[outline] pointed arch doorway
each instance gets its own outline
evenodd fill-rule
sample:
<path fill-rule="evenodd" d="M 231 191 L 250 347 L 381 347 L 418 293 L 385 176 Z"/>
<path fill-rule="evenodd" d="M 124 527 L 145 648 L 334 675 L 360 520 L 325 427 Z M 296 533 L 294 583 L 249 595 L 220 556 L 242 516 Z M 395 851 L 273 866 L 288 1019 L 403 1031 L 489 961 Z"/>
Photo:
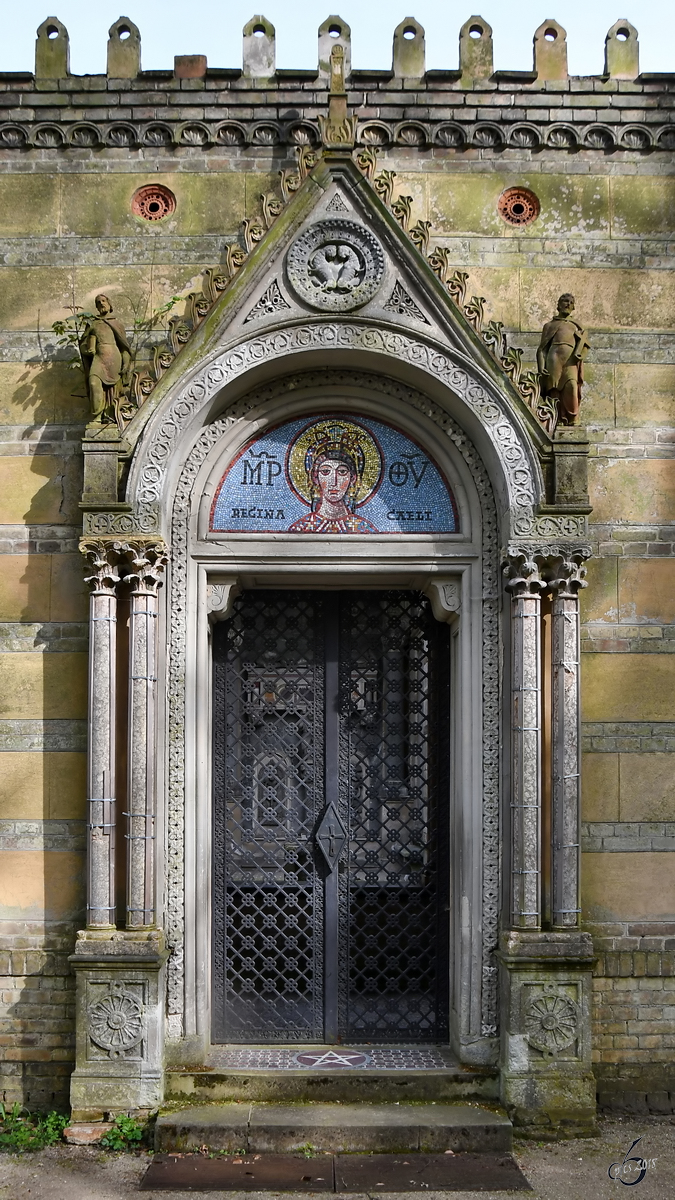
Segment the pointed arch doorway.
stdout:
<path fill-rule="evenodd" d="M 449 629 L 435 620 L 426 596 L 408 591 L 260 591 L 243 592 L 230 619 L 218 627 L 214 645 L 214 1040 L 228 1042 L 435 1042 L 448 1037 Z"/>

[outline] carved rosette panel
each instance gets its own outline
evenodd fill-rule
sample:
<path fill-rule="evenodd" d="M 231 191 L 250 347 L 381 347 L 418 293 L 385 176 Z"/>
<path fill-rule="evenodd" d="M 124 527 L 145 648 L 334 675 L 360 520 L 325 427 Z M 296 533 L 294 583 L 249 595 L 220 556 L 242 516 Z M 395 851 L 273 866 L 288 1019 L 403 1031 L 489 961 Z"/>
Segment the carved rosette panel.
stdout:
<path fill-rule="evenodd" d="M 358 308 L 373 298 L 380 286 L 384 272 L 384 254 L 378 239 L 365 227 L 344 218 L 332 218 L 313 225 L 299 236 L 292 245 L 286 258 L 286 269 L 289 283 L 299 299 L 315 308 L 329 312 L 344 312 Z"/>
<path fill-rule="evenodd" d="M 87 1021 L 89 1038 L 94 1045 L 107 1053 L 110 1059 L 123 1057 L 139 1046 L 143 1039 L 145 1031 L 144 1009 L 142 1004 L 125 983 L 114 981 L 109 986 L 107 993 L 89 1005 L 87 1012 Z"/>
<path fill-rule="evenodd" d="M 576 1040 L 579 1035 L 579 1013 L 578 1006 L 567 993 L 552 984 L 528 999 L 525 1010 L 525 1030 L 528 1041 L 531 1046 L 547 1055 L 553 1056 L 570 1047 Z"/>

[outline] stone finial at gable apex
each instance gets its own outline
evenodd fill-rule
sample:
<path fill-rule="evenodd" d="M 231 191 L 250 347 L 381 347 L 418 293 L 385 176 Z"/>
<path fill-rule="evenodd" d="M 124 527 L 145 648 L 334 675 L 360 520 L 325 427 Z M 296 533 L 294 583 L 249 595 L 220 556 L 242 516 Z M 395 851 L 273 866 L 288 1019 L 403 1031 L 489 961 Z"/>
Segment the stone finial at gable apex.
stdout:
<path fill-rule="evenodd" d="M 334 46 L 340 45 L 343 49 L 344 77 L 348 79 L 351 72 L 351 28 L 341 17 L 333 15 L 327 18 L 320 26 L 318 32 L 318 67 L 319 81 L 323 83 L 329 83 L 331 52 Z"/>
<path fill-rule="evenodd" d="M 423 77 L 425 73 L 425 30 L 414 18 L 406 17 L 397 27 L 394 32 L 393 43 L 393 73 L 396 78 L 409 78 L 418 79 Z"/>
<path fill-rule="evenodd" d="M 636 28 L 624 18 L 617 21 L 609 30 L 605 39 L 605 62 L 604 73 L 613 79 L 635 80 L 639 74 L 639 53 L 638 32 Z"/>
<path fill-rule="evenodd" d="M 70 73 L 69 68 L 69 37 L 67 29 L 57 17 L 49 17 L 38 27 L 36 42 L 35 65 L 35 80 L 53 80 L 67 77 Z"/>
<path fill-rule="evenodd" d="M 344 47 L 336 43 L 331 50 L 329 68 L 329 109 L 327 117 L 319 115 L 318 119 L 321 134 L 322 144 L 327 148 L 345 150 L 354 148 L 356 132 L 356 118 L 348 114 L 344 64 Z"/>
<path fill-rule="evenodd" d="M 536 31 L 533 38 L 534 52 L 534 70 L 537 74 L 538 82 L 547 81 L 567 80 L 568 74 L 566 32 L 563 27 L 552 18 L 542 23 Z"/>
<path fill-rule="evenodd" d="M 491 27 L 481 16 L 472 16 L 462 25 L 459 36 L 459 61 L 462 85 L 471 87 L 474 80 L 485 80 L 490 78 L 493 73 L 493 32 Z"/>
<path fill-rule="evenodd" d="M 141 67 L 141 40 L 139 28 L 126 17 L 122 16 L 109 28 L 109 37 L 107 49 L 107 78 L 126 79 L 134 79 L 139 75 Z"/>
<path fill-rule="evenodd" d="M 256 15 L 243 27 L 243 72 L 245 78 L 271 78 L 275 72 L 275 28 L 263 15 Z"/>

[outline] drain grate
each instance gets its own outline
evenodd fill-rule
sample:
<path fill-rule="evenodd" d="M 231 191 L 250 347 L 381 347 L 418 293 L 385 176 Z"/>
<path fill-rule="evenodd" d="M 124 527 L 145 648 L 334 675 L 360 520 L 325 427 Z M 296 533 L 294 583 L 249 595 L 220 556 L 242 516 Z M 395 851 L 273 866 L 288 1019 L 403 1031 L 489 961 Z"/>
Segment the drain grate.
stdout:
<path fill-rule="evenodd" d="M 140 1185 L 141 1190 L 188 1191 L 272 1191 L 360 1193 L 430 1191 L 471 1191 L 532 1190 L 529 1183 L 510 1154 L 410 1154 L 404 1155 L 320 1155 L 311 1159 L 290 1155 L 205 1156 L 200 1154 L 156 1155 Z"/>

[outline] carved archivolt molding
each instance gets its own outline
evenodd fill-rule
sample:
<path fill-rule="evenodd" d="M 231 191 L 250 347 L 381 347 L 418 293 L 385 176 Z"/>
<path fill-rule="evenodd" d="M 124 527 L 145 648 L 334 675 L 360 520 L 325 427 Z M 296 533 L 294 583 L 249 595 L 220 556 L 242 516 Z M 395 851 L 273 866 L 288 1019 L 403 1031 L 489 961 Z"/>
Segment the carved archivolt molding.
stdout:
<path fill-rule="evenodd" d="M 351 371 L 317 371 L 293 375 L 238 400 L 217 420 L 203 430 L 185 462 L 175 490 L 172 519 L 172 567 L 169 607 L 171 656 L 169 674 L 167 839 L 166 932 L 171 954 L 168 965 L 168 1030 L 170 1038 L 182 1037 L 184 1004 L 184 947 L 185 722 L 187 651 L 187 581 L 190 516 L 197 500 L 193 493 L 199 471 L 219 439 L 251 410 L 302 387 L 322 386 L 347 382 L 399 400 L 424 413 L 455 444 L 473 478 L 481 509 L 482 524 L 483 772 L 482 822 L 483 849 L 482 894 L 482 960 L 481 1033 L 490 1038 L 498 1031 L 496 954 L 500 899 L 499 770 L 500 727 L 499 640 L 499 573 L 497 512 L 489 477 L 480 456 L 461 428 L 441 407 L 414 389 L 380 376 Z M 226 582 L 214 584 L 207 600 L 213 615 L 227 610 Z M 443 600 L 454 604 L 454 592 L 449 591 Z"/>
<path fill-rule="evenodd" d="M 417 367 L 445 385 L 463 401 L 480 422 L 493 445 L 500 462 L 508 494 L 513 538 L 584 537 L 586 526 L 584 517 L 539 517 L 533 512 L 541 489 L 538 473 L 525 439 L 515 421 L 507 400 L 496 393 L 491 396 L 467 363 L 426 340 L 392 330 L 351 323 L 329 323 L 323 320 L 263 334 L 225 351 L 203 367 L 169 407 L 149 433 L 147 445 L 142 446 L 129 490 L 139 531 L 159 530 L 168 466 L 184 434 L 223 387 L 262 362 L 312 350 L 356 349 L 387 356 Z M 93 514 L 97 532 L 103 533 L 104 517 L 109 518 L 105 532 L 115 533 L 116 514 Z"/>

